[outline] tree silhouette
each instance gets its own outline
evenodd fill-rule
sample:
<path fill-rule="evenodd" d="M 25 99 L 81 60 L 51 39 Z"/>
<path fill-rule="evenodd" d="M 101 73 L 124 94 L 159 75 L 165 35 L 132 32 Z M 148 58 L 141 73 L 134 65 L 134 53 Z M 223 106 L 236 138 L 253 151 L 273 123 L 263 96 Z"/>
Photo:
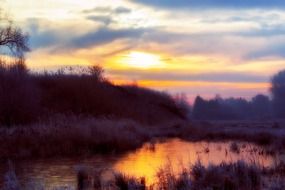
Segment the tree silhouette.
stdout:
<path fill-rule="evenodd" d="M 202 97 L 198 96 L 195 99 L 193 107 L 193 111 L 192 114 L 194 119 L 199 119 L 197 120 L 204 119 L 205 119 L 205 112 L 207 109 L 207 103 Z"/>
<path fill-rule="evenodd" d="M 0 17 L 0 48 L 6 47 L 7 48 L 11 51 L 14 56 L 20 57 L 22 58 L 25 52 L 29 51 L 30 49 L 28 45 L 28 41 L 29 37 L 28 34 L 23 33 L 21 29 L 17 27 L 13 26 L 13 22 L 6 18 Z M 1 14 L 1 9 L 0 12 Z"/>
<path fill-rule="evenodd" d="M 254 97 L 253 97 L 251 101 L 253 112 L 255 116 L 256 119 L 260 119 L 269 118 L 271 115 L 270 103 L 271 104 L 269 97 L 261 94 L 259 94 Z"/>
<path fill-rule="evenodd" d="M 271 83 L 271 91 L 273 98 L 273 107 L 275 115 L 280 118 L 284 118 L 285 116 L 285 70 L 284 70 L 282 71 L 281 71 L 274 76 L 273 77 Z"/>

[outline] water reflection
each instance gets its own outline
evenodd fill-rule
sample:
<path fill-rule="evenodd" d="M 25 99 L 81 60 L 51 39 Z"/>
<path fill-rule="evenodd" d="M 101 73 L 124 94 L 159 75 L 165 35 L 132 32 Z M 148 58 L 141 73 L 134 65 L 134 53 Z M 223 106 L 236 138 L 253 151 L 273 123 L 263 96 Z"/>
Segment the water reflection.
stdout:
<path fill-rule="evenodd" d="M 138 150 L 122 156 L 113 155 L 111 156 L 95 156 L 90 158 L 54 159 L 49 159 L 33 161 L 25 161 L 17 163 L 15 166 L 17 174 L 21 182 L 25 183 L 29 181 L 40 181 L 49 187 L 68 186 L 76 186 L 76 173 L 75 168 L 82 165 L 95 170 L 113 169 L 132 176 L 139 177 L 145 176 L 147 184 L 152 184 L 155 180 L 155 176 L 158 169 L 167 165 L 171 167 L 174 172 L 178 172 L 182 169 L 200 160 L 202 164 L 207 165 L 210 163 L 214 164 L 218 164 L 222 162 L 234 162 L 238 160 L 243 160 L 250 163 L 255 162 L 265 166 L 269 166 L 274 163 L 275 159 L 271 156 L 266 155 L 261 147 L 246 143 L 238 143 L 236 147 L 232 148 L 231 142 L 215 142 L 211 143 L 203 142 L 187 142 L 177 139 L 173 139 L 158 143 L 153 145 L 148 143 Z M 1 179 L 3 179 L 3 174 L 5 169 L 4 165 L 0 166 Z"/>
<path fill-rule="evenodd" d="M 249 163 L 254 162 L 265 166 L 269 166 L 274 163 L 273 157 L 265 154 L 261 155 L 263 149 L 254 145 L 241 143 L 237 144 L 239 152 L 230 150 L 231 143 L 217 142 L 216 143 L 200 142 L 189 143 L 178 139 L 173 139 L 161 143 L 155 144 L 155 149 L 150 149 L 148 144 L 136 151 L 128 154 L 120 159 L 114 166 L 115 169 L 131 176 L 141 177 L 145 176 L 148 184 L 155 182 L 155 177 L 158 170 L 163 167 L 170 166 L 174 173 L 179 173 L 183 168 L 190 167 L 199 159 L 203 165 L 214 164 L 218 164 L 222 162 L 234 162 L 240 160 L 244 160 Z"/>

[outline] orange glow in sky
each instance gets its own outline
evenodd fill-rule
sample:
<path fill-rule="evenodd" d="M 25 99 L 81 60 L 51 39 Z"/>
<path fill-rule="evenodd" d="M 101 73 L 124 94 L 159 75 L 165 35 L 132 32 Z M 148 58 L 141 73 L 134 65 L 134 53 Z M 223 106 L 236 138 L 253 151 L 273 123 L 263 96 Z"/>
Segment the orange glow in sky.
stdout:
<path fill-rule="evenodd" d="M 156 67 L 162 67 L 163 65 L 163 63 L 158 55 L 148 53 L 140 52 L 133 51 L 125 55 L 119 60 L 120 64 L 125 64 L 129 67 L 134 67 L 138 68 L 145 69 Z"/>
<path fill-rule="evenodd" d="M 127 0 L 110 1 L 106 0 L 91 1 L 87 0 L 47 0 L 43 1 L 29 0 L 24 1 L 12 0 L 0 0 L 2 9 L 13 19 L 15 24 L 30 34 L 30 44 L 32 51 L 26 55 L 27 64 L 30 69 L 35 71 L 54 69 L 69 66 L 89 66 L 93 64 L 99 64 L 105 69 L 107 77 L 112 81 L 127 83 L 134 81 L 145 87 L 168 91 L 172 94 L 184 92 L 192 97 L 198 94 L 208 96 L 214 96 L 218 93 L 223 96 L 250 97 L 258 93 L 268 93 L 268 84 L 272 75 L 285 68 L 284 50 L 285 36 L 279 31 L 284 22 L 285 14 L 284 9 L 274 9 L 270 7 L 259 7 L 251 4 L 247 8 L 243 3 L 237 11 L 226 5 L 219 4 L 219 9 L 203 4 L 204 10 L 187 7 L 188 1 L 180 1 L 186 5 L 173 8 L 171 3 L 162 1 L 161 3 L 144 0 L 131 1 Z"/>

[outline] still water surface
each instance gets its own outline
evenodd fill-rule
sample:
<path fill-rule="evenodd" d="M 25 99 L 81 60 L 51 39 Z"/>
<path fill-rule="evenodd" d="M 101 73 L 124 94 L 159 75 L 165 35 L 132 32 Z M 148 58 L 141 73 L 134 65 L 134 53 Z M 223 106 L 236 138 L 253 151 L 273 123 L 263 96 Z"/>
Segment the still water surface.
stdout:
<path fill-rule="evenodd" d="M 89 158 L 55 159 L 50 159 L 27 161 L 23 161 L 15 164 L 14 163 L 17 175 L 21 183 L 26 183 L 30 181 L 42 183 L 50 187 L 67 186 L 76 186 L 76 169 L 83 166 L 93 170 L 118 171 L 136 177 L 146 177 L 147 184 L 150 184 L 154 182 L 157 171 L 164 166 L 171 166 L 174 172 L 178 172 L 182 169 L 190 166 L 199 160 L 205 165 L 212 164 L 218 164 L 222 162 L 234 162 L 238 160 L 243 160 L 249 163 L 256 162 L 265 166 L 269 166 L 275 163 L 277 157 L 270 155 L 262 154 L 263 148 L 249 143 L 238 143 L 239 153 L 230 149 L 232 142 L 188 142 L 177 139 L 171 139 L 166 141 L 153 144 L 147 143 L 141 148 L 135 151 L 122 155 L 110 155 L 106 156 L 98 155 Z M 2 164 L 0 167 L 1 178 L 3 179 L 5 171 L 7 167 Z M 284 155 L 278 155 L 278 159 L 285 160 Z"/>

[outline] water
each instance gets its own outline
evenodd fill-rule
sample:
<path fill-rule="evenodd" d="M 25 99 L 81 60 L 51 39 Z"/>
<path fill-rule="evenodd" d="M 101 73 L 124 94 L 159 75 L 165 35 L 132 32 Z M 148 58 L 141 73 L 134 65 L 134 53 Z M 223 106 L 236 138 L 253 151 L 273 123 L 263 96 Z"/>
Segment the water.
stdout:
<path fill-rule="evenodd" d="M 106 156 L 98 155 L 87 158 L 78 158 L 62 159 L 58 158 L 50 159 L 22 161 L 14 164 L 15 169 L 20 182 L 24 184 L 30 181 L 42 183 L 50 187 L 67 186 L 76 186 L 76 172 L 77 168 L 84 166 L 93 170 L 108 171 L 119 171 L 125 174 L 137 177 L 146 177 L 147 184 L 153 183 L 155 179 L 156 173 L 159 169 L 165 166 L 170 166 L 176 173 L 200 160 L 202 164 L 207 165 L 211 163 L 214 164 L 218 164 L 222 162 L 234 162 L 238 160 L 243 160 L 249 163 L 255 162 L 264 166 L 269 166 L 274 164 L 277 159 L 285 160 L 284 155 L 273 156 L 264 154 L 263 148 L 249 143 L 237 143 L 240 148 L 239 153 L 230 150 L 231 142 L 188 142 L 177 139 L 171 139 L 166 141 L 153 144 L 147 143 L 141 148 L 135 151 L 122 155 L 110 155 Z M 3 179 L 7 164 L 0 164 L 1 179 Z"/>

